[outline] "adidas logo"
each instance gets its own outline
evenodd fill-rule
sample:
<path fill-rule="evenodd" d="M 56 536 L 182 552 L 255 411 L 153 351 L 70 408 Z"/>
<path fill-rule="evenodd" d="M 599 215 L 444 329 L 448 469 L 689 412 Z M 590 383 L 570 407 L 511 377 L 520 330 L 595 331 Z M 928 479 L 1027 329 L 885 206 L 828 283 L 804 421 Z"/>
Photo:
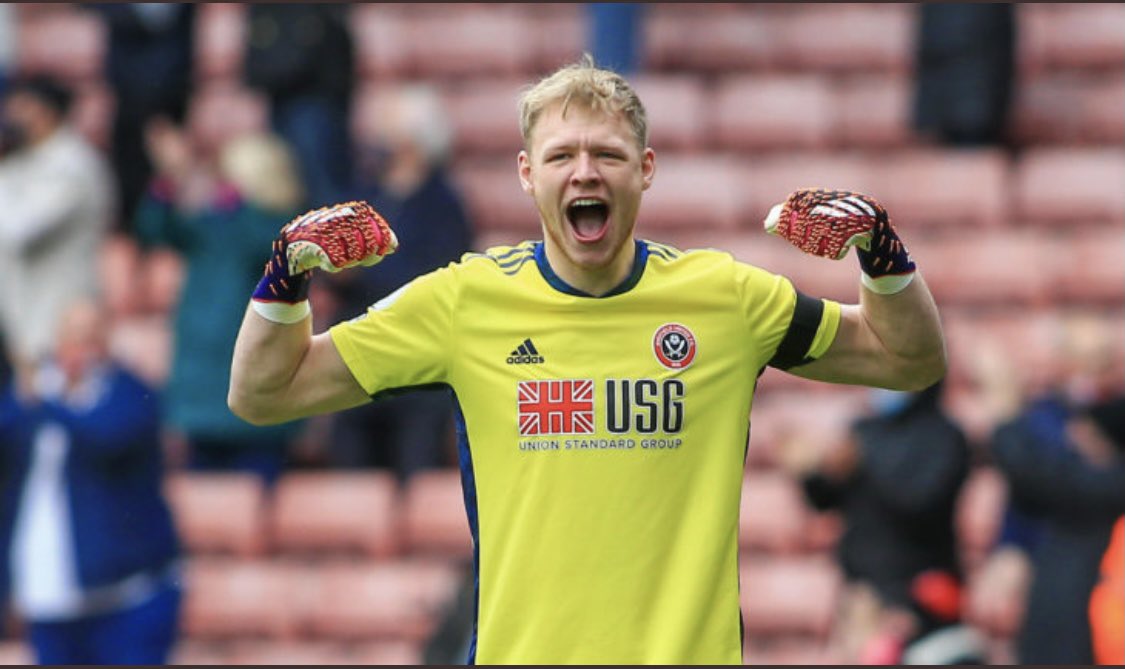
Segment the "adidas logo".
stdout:
<path fill-rule="evenodd" d="M 540 364 L 546 361 L 540 354 L 530 339 L 525 339 L 510 355 L 507 359 L 507 364 Z"/>

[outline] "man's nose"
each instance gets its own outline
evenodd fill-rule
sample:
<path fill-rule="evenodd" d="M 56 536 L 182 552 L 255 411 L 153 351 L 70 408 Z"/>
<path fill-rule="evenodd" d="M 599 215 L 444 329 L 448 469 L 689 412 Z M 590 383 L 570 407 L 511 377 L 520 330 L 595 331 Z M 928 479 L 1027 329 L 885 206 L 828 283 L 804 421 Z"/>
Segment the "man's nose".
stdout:
<path fill-rule="evenodd" d="M 598 172 L 596 163 L 591 155 L 585 152 L 580 152 L 577 157 L 571 179 L 572 183 L 576 184 L 583 184 L 600 181 L 600 173 Z"/>

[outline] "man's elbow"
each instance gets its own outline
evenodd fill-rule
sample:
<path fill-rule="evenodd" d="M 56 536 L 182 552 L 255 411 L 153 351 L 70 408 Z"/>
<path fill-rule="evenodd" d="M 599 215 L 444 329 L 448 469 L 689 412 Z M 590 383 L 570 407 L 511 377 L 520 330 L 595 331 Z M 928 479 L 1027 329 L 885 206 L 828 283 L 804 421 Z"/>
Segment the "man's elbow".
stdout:
<path fill-rule="evenodd" d="M 228 407 L 235 416 L 255 426 L 266 426 L 284 422 L 268 412 L 268 403 L 254 402 L 243 393 L 236 392 L 233 387 L 228 393 L 227 402 Z"/>
<path fill-rule="evenodd" d="M 944 349 L 929 356 L 904 362 L 900 367 L 895 379 L 895 390 L 918 391 L 928 388 L 943 379 L 947 372 L 947 360 Z"/>

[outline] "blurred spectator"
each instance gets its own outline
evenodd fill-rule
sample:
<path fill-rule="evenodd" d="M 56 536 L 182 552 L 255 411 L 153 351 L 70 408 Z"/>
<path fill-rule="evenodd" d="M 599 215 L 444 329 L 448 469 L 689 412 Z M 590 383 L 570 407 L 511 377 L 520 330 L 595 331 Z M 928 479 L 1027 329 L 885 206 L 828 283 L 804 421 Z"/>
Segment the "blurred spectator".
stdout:
<path fill-rule="evenodd" d="M 787 469 L 801 477 L 807 498 L 817 509 L 840 509 L 846 527 L 837 551 L 848 585 L 840 613 L 839 640 L 845 657 L 851 662 L 949 664 L 980 660 L 979 640 L 960 622 L 961 579 L 953 520 L 956 501 L 968 473 L 970 454 L 965 435 L 940 409 L 941 383 L 917 393 L 876 390 L 870 392 L 874 415 L 855 422 L 848 439 L 819 455 L 799 439 L 786 445 L 785 462 Z"/>
<path fill-rule="evenodd" d="M 332 276 L 341 296 L 344 314 L 356 314 L 418 276 L 453 262 L 470 250 L 472 232 L 460 194 L 452 184 L 447 168 L 453 136 L 438 94 L 430 87 L 412 86 L 395 91 L 383 99 L 373 114 L 357 192 L 389 220 L 400 242 L 399 250 L 375 268 Z M 448 390 L 420 390 L 382 402 L 365 405 L 338 415 L 331 444 L 331 462 L 340 467 L 395 467 L 404 480 L 418 470 L 447 464 L 444 449 L 452 432 L 452 402 Z"/>
<path fill-rule="evenodd" d="M 60 323 L 55 353 L 18 392 L 10 387 L 0 402 L 0 472 L 4 473 L 0 561 L 19 616 L 27 623 L 27 634 L 40 664 L 163 664 L 175 638 L 181 596 L 178 565 L 179 546 L 169 509 L 162 495 L 163 464 L 159 436 L 159 406 L 153 391 L 108 358 L 103 308 L 87 300 L 68 307 Z"/>
<path fill-rule="evenodd" d="M 260 278 L 266 258 L 262 249 L 269 249 L 280 228 L 300 211 L 303 193 L 285 142 L 273 136 L 242 136 L 221 148 L 217 175 L 198 164 L 186 133 L 171 124 L 156 122 L 149 130 L 149 144 L 158 176 L 138 208 L 137 233 L 142 245 L 170 247 L 184 256 L 186 270 L 174 322 L 174 351 L 166 402 L 166 422 L 178 437 L 183 437 L 193 469 L 243 469 L 259 473 L 268 484 L 274 481 L 283 469 L 288 443 L 298 427 L 293 424 L 266 428 L 255 427 L 231 414 L 226 399 L 234 340 L 248 301 L 237 287 L 252 288 Z"/>
<path fill-rule="evenodd" d="M 587 39 L 588 48 L 598 65 L 626 75 L 637 73 L 640 68 L 643 49 L 643 20 L 646 9 L 644 3 L 586 3 L 587 23 L 588 34 Z"/>
<path fill-rule="evenodd" d="M 1101 565 L 1101 577 L 1092 594 L 1090 605 L 1090 618 L 1096 662 L 1103 665 L 1125 665 L 1125 516 L 1121 516 L 1115 525 L 1110 544 L 1103 557 Z"/>
<path fill-rule="evenodd" d="M 0 287 L 0 327 L 15 368 L 28 370 L 51 351 L 60 313 L 78 295 L 91 292 L 98 286 L 97 253 L 107 231 L 112 208 L 112 190 L 109 172 L 98 152 L 67 122 L 73 94 L 50 76 L 33 76 L 12 82 L 5 97 L 0 122 L 0 248 L 0 264 L 6 272 Z"/>
<path fill-rule="evenodd" d="M 955 146 L 998 144 L 1004 141 L 1014 75 L 1015 32 L 1014 9 L 1010 3 L 979 4 L 961 3 L 926 3 L 921 5 L 917 43 L 914 124 L 919 132 Z"/>
<path fill-rule="evenodd" d="M 309 202 L 316 207 L 349 199 L 347 189 L 352 173 L 351 143 L 348 132 L 350 104 L 354 80 L 353 63 L 353 46 L 348 23 L 349 5 L 343 4 L 249 4 L 249 34 L 245 63 L 245 78 L 248 85 L 263 92 L 270 100 L 272 129 L 290 143 L 301 170 Z"/>
<path fill-rule="evenodd" d="M 144 130 L 150 119 L 162 117 L 182 125 L 186 116 L 193 83 L 196 5 L 187 3 L 101 3 L 90 7 L 104 17 L 108 30 L 105 76 L 116 98 L 110 155 L 117 179 L 119 211 L 118 225 L 127 230 L 132 222 L 136 207 L 152 176 L 152 161 L 145 148 Z"/>
<path fill-rule="evenodd" d="M 14 6 L 10 3 L 0 3 L 0 97 L 4 94 L 7 84 L 15 65 L 17 53 L 16 49 L 18 44 L 16 32 L 16 18 Z"/>

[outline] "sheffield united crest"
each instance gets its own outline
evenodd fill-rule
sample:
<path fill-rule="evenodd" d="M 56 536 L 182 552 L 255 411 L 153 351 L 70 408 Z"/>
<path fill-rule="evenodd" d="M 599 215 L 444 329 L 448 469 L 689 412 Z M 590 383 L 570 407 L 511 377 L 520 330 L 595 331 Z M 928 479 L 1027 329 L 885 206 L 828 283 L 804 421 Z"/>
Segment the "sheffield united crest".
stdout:
<path fill-rule="evenodd" d="M 689 366 L 694 359 L 697 350 L 695 338 L 691 331 L 685 326 L 671 322 L 658 328 L 653 337 L 653 350 L 658 361 L 667 368 L 675 370 L 683 369 Z"/>

